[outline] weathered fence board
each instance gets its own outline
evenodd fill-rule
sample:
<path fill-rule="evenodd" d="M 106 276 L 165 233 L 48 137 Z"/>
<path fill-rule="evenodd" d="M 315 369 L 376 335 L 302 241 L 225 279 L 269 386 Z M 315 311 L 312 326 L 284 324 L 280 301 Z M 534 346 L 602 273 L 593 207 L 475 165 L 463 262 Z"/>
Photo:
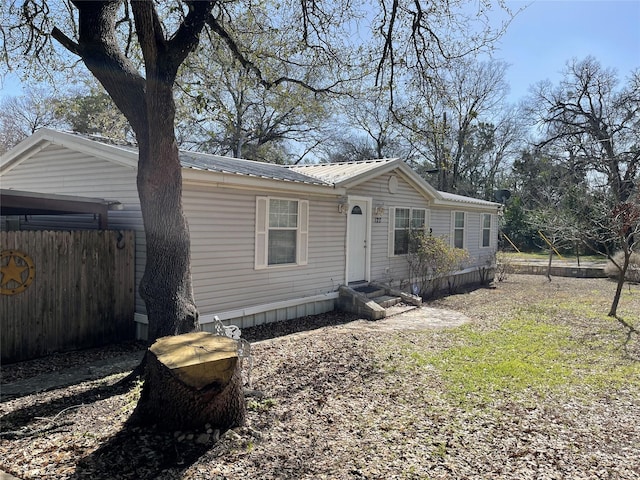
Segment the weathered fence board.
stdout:
<path fill-rule="evenodd" d="M 45 355 L 58 351 L 92 347 L 134 338 L 134 232 L 84 230 L 80 231 L 16 231 L 0 233 L 0 248 L 2 252 L 0 263 L 2 270 L 0 304 L 1 331 L 0 340 L 2 362 L 12 362 Z M 29 261 L 33 266 L 33 278 L 29 284 Z"/>

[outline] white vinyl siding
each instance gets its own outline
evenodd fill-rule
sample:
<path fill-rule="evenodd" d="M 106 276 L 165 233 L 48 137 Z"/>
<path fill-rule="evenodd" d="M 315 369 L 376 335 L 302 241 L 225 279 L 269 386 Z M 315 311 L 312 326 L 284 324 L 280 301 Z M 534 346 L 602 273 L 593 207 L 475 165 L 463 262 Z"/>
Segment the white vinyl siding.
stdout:
<path fill-rule="evenodd" d="M 426 225 L 430 227 L 431 215 L 429 201 L 400 175 L 394 173 L 381 175 L 349 190 L 349 194 L 372 199 L 373 211 L 377 205 L 383 206 L 379 221 L 372 221 L 371 228 L 370 259 L 370 279 L 392 283 L 396 283 L 408 278 L 409 271 L 406 256 L 402 255 L 392 255 L 393 249 L 393 238 L 392 231 L 395 207 L 416 208 L 426 208 Z M 397 188 L 396 193 L 389 193 L 389 181 L 391 176 L 397 176 Z M 447 221 L 447 233 L 449 225 Z"/>
<path fill-rule="evenodd" d="M 339 199 L 333 190 L 322 191 L 318 189 L 296 193 L 285 186 L 280 190 L 275 181 L 257 179 L 238 188 L 217 181 L 215 176 L 202 171 L 198 179 L 187 177 L 183 185 L 183 206 L 190 227 L 192 278 L 196 303 L 202 316 L 244 309 L 302 298 L 317 298 L 334 293 L 345 281 L 346 216 L 338 212 Z M 52 144 L 35 153 L 1 176 L 3 188 L 103 198 L 120 201 L 125 210 L 109 212 L 109 228 L 136 229 L 136 282 L 138 286 L 145 264 L 145 241 L 136 186 L 136 168 Z M 370 259 L 370 279 L 400 283 L 408 278 L 408 267 L 405 255 L 390 256 L 390 230 L 396 206 L 424 212 L 426 229 L 438 236 L 451 235 L 453 206 L 438 204 L 416 188 L 409 177 L 394 172 L 381 174 L 340 194 L 371 199 L 370 218 L 377 207 L 376 219 L 369 218 L 371 226 Z M 268 265 L 268 198 L 281 198 L 298 201 L 298 218 L 296 252 L 297 265 Z M 488 258 L 495 249 L 498 224 L 494 209 L 473 207 L 468 210 L 462 202 L 456 210 L 466 210 L 465 241 L 474 259 Z M 492 210 L 492 248 L 481 249 L 481 215 Z M 144 305 L 137 295 L 135 312 L 144 314 Z M 389 186 L 392 175 L 397 178 L 397 187 L 391 194 Z M 263 256 L 255 255 L 258 242 Z M 420 215 L 415 215 L 415 222 L 420 223 Z M 307 306 L 299 310 L 304 316 Z M 256 269 L 257 262 L 265 267 Z"/>
<path fill-rule="evenodd" d="M 459 211 L 454 211 L 451 215 L 451 244 L 453 247 L 463 249 L 466 245 L 465 239 L 466 225 L 466 213 Z"/>
<path fill-rule="evenodd" d="M 299 207 L 300 240 L 299 258 L 306 260 L 306 264 L 255 268 L 256 241 L 262 242 L 259 251 L 264 252 L 264 265 L 267 261 L 266 234 L 263 242 L 257 234 L 257 218 L 263 218 L 265 229 L 268 192 L 260 191 L 246 191 L 221 187 L 213 188 L 207 186 L 186 184 L 183 193 L 183 200 L 191 232 L 192 270 L 195 299 L 202 316 L 298 298 L 335 292 L 340 284 L 344 284 L 344 241 L 346 233 L 346 218 L 337 211 L 335 197 L 313 197 L 299 198 Z M 301 228 L 308 224 L 307 230 Z"/>
<path fill-rule="evenodd" d="M 307 265 L 308 219 L 308 213 L 309 205 L 307 200 L 265 197 L 256 197 L 255 255 L 255 268 L 260 269 L 278 266 Z"/>

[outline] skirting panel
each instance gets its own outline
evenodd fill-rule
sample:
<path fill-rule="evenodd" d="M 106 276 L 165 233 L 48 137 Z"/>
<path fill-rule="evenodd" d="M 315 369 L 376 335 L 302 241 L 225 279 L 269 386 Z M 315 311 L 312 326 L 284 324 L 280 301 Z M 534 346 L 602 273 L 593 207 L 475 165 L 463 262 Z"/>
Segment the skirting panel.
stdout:
<path fill-rule="evenodd" d="M 200 317 L 201 330 L 212 332 L 214 315 L 218 317 L 225 325 L 235 325 L 242 329 L 269 323 L 292 320 L 311 315 L 315 315 L 335 310 L 336 306 L 337 292 L 331 293 L 255 306 L 236 310 L 204 315 Z M 146 315 L 135 313 L 136 339 L 146 340 L 148 333 L 147 319 Z"/>

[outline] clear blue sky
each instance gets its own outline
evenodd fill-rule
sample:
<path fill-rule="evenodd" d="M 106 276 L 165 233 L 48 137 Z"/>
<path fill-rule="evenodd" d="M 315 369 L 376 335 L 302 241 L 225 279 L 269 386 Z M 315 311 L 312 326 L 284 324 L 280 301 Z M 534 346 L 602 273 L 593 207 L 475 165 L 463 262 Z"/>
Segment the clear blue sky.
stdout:
<path fill-rule="evenodd" d="M 513 21 L 500 41 L 494 56 L 510 64 L 506 79 L 511 87 L 510 101 L 517 102 L 528 93 L 529 86 L 546 79 L 556 83 L 567 61 L 573 58 L 582 59 L 589 55 L 595 57 L 604 67 L 617 69 L 620 80 L 627 78 L 631 71 L 640 67 L 640 0 L 537 0 L 531 1 L 507 0 L 508 7 L 515 10 L 528 5 Z"/>
<path fill-rule="evenodd" d="M 499 44 L 495 57 L 506 61 L 511 65 L 507 74 L 507 80 L 511 87 L 510 101 L 517 102 L 526 95 L 530 86 L 542 80 L 548 79 L 555 83 L 559 78 L 565 63 L 574 57 L 582 59 L 589 55 L 594 56 L 603 66 L 617 69 L 622 80 L 635 68 L 640 68 L 640 0 L 536 0 L 530 1 L 506 0 L 511 9 L 516 10 L 526 5 L 530 5 L 515 18 Z M 21 86 L 15 77 L 10 77 L 0 84 L 0 97 L 7 95 L 19 95 Z"/>

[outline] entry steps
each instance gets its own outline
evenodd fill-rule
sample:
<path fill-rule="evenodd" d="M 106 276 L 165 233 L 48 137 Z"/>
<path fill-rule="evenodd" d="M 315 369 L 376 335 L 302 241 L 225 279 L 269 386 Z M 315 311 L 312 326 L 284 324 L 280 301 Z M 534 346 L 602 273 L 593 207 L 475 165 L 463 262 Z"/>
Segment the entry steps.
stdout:
<path fill-rule="evenodd" d="M 400 291 L 382 283 L 374 282 L 365 282 L 361 283 L 344 285 L 339 288 L 338 308 L 342 310 L 361 315 L 371 320 L 376 320 L 421 306 L 422 302 L 420 297 L 404 292 Z"/>

